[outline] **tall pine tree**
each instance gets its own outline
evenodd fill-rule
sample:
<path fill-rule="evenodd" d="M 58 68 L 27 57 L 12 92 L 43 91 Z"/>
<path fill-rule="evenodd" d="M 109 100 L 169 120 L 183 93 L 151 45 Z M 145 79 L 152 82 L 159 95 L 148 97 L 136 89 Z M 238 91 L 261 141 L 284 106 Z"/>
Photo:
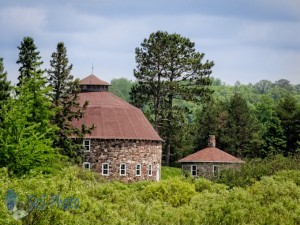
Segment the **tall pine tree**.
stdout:
<path fill-rule="evenodd" d="M 7 79 L 7 72 L 4 71 L 4 69 L 3 58 L 0 58 L 0 100 L 1 102 L 4 101 L 8 100 L 9 96 L 10 96 L 11 84 Z"/>
<path fill-rule="evenodd" d="M 1 111 L 4 105 L 9 98 L 10 97 L 11 85 L 9 81 L 7 81 L 7 73 L 4 71 L 3 58 L 0 58 L 0 111 Z M 3 118 L 0 113 L 0 127 L 3 120 Z"/>
<path fill-rule="evenodd" d="M 134 71 L 134 75 L 137 79 L 138 83 L 133 86 L 131 93 L 132 103 L 139 107 L 143 107 L 147 105 L 152 113 L 155 128 L 165 141 L 164 147 L 165 157 L 165 164 L 169 166 L 170 162 L 172 144 L 174 141 L 175 134 L 181 126 L 180 121 L 189 110 L 182 105 L 174 103 L 177 98 L 180 101 L 185 100 L 198 102 L 206 98 L 210 92 L 207 87 L 210 83 L 209 75 L 211 74 L 211 67 L 215 64 L 210 61 L 203 62 L 204 54 L 200 53 L 195 50 L 195 44 L 188 39 L 177 34 L 169 34 L 166 32 L 158 31 L 151 34 L 149 38 L 144 40 L 140 48 L 136 48 L 136 57 L 137 67 Z"/>
<path fill-rule="evenodd" d="M 21 94 L 22 91 L 31 93 L 30 97 L 31 99 L 30 103 L 32 107 L 29 107 L 30 111 L 30 118 L 28 118 L 31 122 L 38 123 L 42 125 L 39 129 L 46 129 L 49 125 L 50 118 L 53 114 L 53 110 L 50 110 L 51 102 L 44 100 L 48 98 L 47 96 L 52 88 L 47 85 L 47 81 L 43 71 L 40 66 L 44 63 L 40 60 L 41 58 L 33 39 L 30 37 L 24 37 L 20 47 L 18 47 L 19 51 L 19 58 L 17 62 L 20 66 L 19 70 L 20 72 L 19 81 L 18 85 L 20 88 L 17 89 L 17 94 Z M 25 85 L 24 88 L 21 87 Z"/>
<path fill-rule="evenodd" d="M 196 135 L 194 135 L 195 139 L 195 145 L 197 150 L 205 148 L 208 144 L 207 140 L 208 140 L 209 135 L 215 135 L 217 142 L 217 147 L 221 149 L 225 149 L 226 151 L 224 144 L 223 139 L 227 137 L 224 134 L 227 122 L 229 117 L 226 103 L 220 100 L 214 99 L 216 98 L 211 98 L 207 103 L 203 104 L 201 109 L 197 112 L 196 117 Z"/>
<path fill-rule="evenodd" d="M 19 85 L 15 90 L 16 95 L 9 100 L 2 111 L 3 119 L 3 125 L 0 129 L 0 159 L 1 166 L 6 166 L 11 173 L 19 176 L 40 171 L 46 172 L 53 169 L 55 166 L 60 164 L 60 155 L 57 148 L 53 148 L 52 145 L 57 127 L 50 122 L 55 112 L 51 108 L 51 101 L 49 95 L 51 87 L 47 86 L 46 80 L 40 67 L 42 62 L 39 62 L 40 58 L 35 46 L 32 38 L 25 37 L 21 45 L 18 63 L 21 64 L 20 70 Z"/>
<path fill-rule="evenodd" d="M 33 73 L 38 72 L 36 73 L 42 74 L 43 72 L 40 68 L 41 64 L 43 63 L 39 54 L 40 52 L 38 51 L 33 39 L 34 38 L 28 37 L 24 37 L 22 42 L 20 46 L 18 46 L 19 52 L 19 58 L 16 63 L 21 65 L 20 66 L 19 70 L 20 74 L 18 78 L 19 82 L 18 80 L 17 86 L 20 86 L 24 82 L 31 77 Z"/>
<path fill-rule="evenodd" d="M 250 109 L 247 102 L 241 94 L 235 93 L 231 98 L 228 107 L 228 119 L 227 121 L 223 139 L 225 148 L 227 150 L 232 154 L 239 157 L 253 157 L 258 156 L 259 152 L 260 138 L 258 131 L 258 123 L 253 113 Z"/>
<path fill-rule="evenodd" d="M 281 125 L 283 129 L 284 137 L 286 143 L 286 147 L 284 150 L 284 154 L 287 155 L 293 154 L 297 151 L 296 150 L 300 148 L 299 144 L 300 140 L 300 135 L 299 137 L 300 129 L 300 106 L 295 98 L 289 94 L 284 97 L 285 98 L 280 99 L 280 100 L 277 106 L 276 111 Z"/>
<path fill-rule="evenodd" d="M 88 128 L 83 126 L 80 130 L 72 125 L 72 120 L 82 118 L 84 110 L 87 105 L 87 101 L 84 106 L 79 106 L 78 102 L 77 102 L 80 91 L 79 81 L 78 79 L 74 80 L 74 78 L 71 74 L 72 66 L 69 62 L 67 55 L 67 51 L 64 43 L 61 42 L 57 44 L 56 51 L 52 53 L 52 58 L 50 62 L 51 69 L 47 70 L 48 74 L 48 81 L 53 90 L 50 95 L 52 102 L 52 106 L 55 110 L 55 115 L 53 118 L 53 123 L 60 129 L 56 132 L 57 138 L 54 143 L 54 147 L 59 147 L 64 155 L 68 155 L 69 157 L 73 158 L 77 155 L 78 151 L 81 147 L 81 145 L 78 145 L 76 139 L 70 139 L 71 135 L 73 137 L 82 138 L 84 134 L 88 133 L 93 127 Z"/>

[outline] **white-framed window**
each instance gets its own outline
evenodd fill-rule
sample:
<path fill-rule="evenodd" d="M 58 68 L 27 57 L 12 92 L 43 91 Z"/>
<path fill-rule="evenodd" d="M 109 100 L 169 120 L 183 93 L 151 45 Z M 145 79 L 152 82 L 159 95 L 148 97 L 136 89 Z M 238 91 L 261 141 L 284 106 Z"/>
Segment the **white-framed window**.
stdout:
<path fill-rule="evenodd" d="M 89 139 L 83 139 L 83 145 L 84 151 L 89 152 L 91 148 L 91 140 Z"/>
<path fill-rule="evenodd" d="M 197 165 L 191 165 L 191 175 L 193 176 L 197 176 Z"/>
<path fill-rule="evenodd" d="M 121 163 L 120 166 L 120 176 L 126 176 L 126 164 L 125 163 Z"/>
<path fill-rule="evenodd" d="M 137 164 L 136 167 L 136 176 L 141 176 L 141 164 Z"/>
<path fill-rule="evenodd" d="M 109 163 L 103 163 L 102 166 L 102 175 L 107 176 L 109 176 Z"/>
<path fill-rule="evenodd" d="M 152 164 L 149 164 L 148 167 L 148 176 L 152 176 Z"/>
<path fill-rule="evenodd" d="M 217 165 L 213 165 L 213 175 L 218 177 L 219 175 L 219 166 Z"/>
<path fill-rule="evenodd" d="M 88 162 L 83 162 L 83 168 L 86 170 L 90 170 L 91 166 L 92 165 Z"/>

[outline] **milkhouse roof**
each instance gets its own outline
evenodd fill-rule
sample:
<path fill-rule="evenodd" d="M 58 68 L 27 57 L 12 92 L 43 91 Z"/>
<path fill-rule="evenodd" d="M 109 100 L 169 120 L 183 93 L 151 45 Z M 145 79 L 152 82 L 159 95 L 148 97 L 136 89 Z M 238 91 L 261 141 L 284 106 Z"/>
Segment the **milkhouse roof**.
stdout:
<path fill-rule="evenodd" d="M 84 117 L 78 121 L 76 120 L 72 122 L 76 127 L 80 127 L 83 123 L 87 126 L 95 125 L 95 129 L 90 134 L 86 134 L 84 138 L 113 139 L 122 139 L 141 140 L 162 141 L 162 140 L 145 116 L 142 111 L 127 102 L 107 91 L 100 91 L 98 92 L 83 92 L 79 94 L 79 104 L 83 105 L 85 101 L 88 101 L 88 105 L 84 113 Z M 94 75 L 91 75 L 80 81 L 80 85 L 110 85 L 106 82 L 101 80 Z"/>
<path fill-rule="evenodd" d="M 184 158 L 179 160 L 179 162 L 183 163 L 192 162 L 210 162 L 229 163 L 244 163 L 244 161 L 225 152 L 215 147 L 208 147 L 204 149 L 196 152 L 196 153 L 191 154 Z"/>

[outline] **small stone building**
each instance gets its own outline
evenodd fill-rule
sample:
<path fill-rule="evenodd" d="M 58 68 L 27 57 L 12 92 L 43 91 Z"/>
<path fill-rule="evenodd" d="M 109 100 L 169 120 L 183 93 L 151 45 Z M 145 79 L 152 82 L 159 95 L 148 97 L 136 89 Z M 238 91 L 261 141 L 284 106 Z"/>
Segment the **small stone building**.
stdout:
<path fill-rule="evenodd" d="M 162 144 L 162 140 L 144 115 L 141 110 L 132 105 L 109 92 L 109 84 L 101 80 L 94 75 L 90 75 L 80 81 L 81 92 L 79 95 L 79 102 L 81 106 L 88 100 L 88 105 L 81 120 L 72 122 L 75 126 L 79 127 L 83 124 L 90 126 L 94 123 L 95 129 L 83 138 L 83 167 L 89 170 L 92 170 L 101 174 L 109 180 L 119 180 L 127 182 L 146 180 L 160 180 L 161 172 Z"/>
<path fill-rule="evenodd" d="M 191 154 L 184 158 L 178 161 L 182 163 L 182 170 L 183 174 L 190 174 L 194 177 L 202 177 L 210 179 L 216 176 L 219 176 L 219 172 L 223 169 L 227 169 L 229 168 L 236 169 L 240 168 L 240 165 L 245 162 L 217 148 L 216 147 L 216 141 L 214 135 L 210 135 L 208 142 L 208 147 L 195 153 Z"/>

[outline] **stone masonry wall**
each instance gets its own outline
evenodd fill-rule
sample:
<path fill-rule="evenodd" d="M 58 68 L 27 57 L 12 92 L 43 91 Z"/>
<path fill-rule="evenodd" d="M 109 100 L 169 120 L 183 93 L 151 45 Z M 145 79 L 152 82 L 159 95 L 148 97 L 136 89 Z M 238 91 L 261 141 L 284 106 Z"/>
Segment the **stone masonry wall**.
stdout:
<path fill-rule="evenodd" d="M 109 140 L 95 139 L 91 139 L 91 148 L 89 152 L 84 151 L 84 162 L 89 162 L 91 165 L 91 170 L 102 174 L 102 163 L 109 163 L 109 176 L 103 176 L 110 180 L 120 180 L 126 182 L 130 182 L 144 180 L 160 180 L 161 163 L 162 151 L 162 146 L 161 142 L 155 141 L 126 140 Z M 120 164 L 125 162 L 126 166 L 126 175 L 121 177 L 120 172 Z M 136 167 L 137 163 L 141 165 L 141 175 L 139 176 L 136 175 Z M 152 175 L 148 175 L 148 165 L 152 165 Z"/>
<path fill-rule="evenodd" d="M 207 179 L 211 179 L 215 176 L 213 172 L 213 167 L 216 166 L 218 167 L 219 171 L 226 169 L 239 169 L 241 165 L 240 163 L 229 163 L 211 162 L 197 162 L 193 163 L 182 163 L 182 171 L 184 174 L 188 174 L 191 175 L 191 167 L 192 165 L 196 165 L 197 167 L 197 177 L 203 177 Z"/>

